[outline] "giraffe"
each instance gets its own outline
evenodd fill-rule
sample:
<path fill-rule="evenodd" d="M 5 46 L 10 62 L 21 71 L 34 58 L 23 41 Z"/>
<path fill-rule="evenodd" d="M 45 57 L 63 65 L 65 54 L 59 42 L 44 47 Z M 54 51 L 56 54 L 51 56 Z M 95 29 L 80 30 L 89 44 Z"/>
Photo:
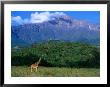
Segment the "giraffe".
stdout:
<path fill-rule="evenodd" d="M 39 63 L 40 63 L 41 59 L 41 57 L 38 61 L 31 65 L 31 71 L 32 73 L 32 69 L 36 69 L 36 73 L 37 72 Z"/>

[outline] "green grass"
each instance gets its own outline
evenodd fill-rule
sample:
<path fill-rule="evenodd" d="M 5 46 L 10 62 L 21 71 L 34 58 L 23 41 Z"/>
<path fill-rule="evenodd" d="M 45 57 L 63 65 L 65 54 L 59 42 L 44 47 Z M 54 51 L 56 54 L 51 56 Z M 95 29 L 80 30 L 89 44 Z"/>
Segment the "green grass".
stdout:
<path fill-rule="evenodd" d="M 66 68 L 52 67 L 41 67 L 41 65 L 36 73 L 33 69 L 33 72 L 30 71 L 30 67 L 24 66 L 12 66 L 11 72 L 11 76 L 14 77 L 99 77 L 100 75 L 100 69 L 98 68 L 78 68 L 80 69 L 74 68 Z"/>

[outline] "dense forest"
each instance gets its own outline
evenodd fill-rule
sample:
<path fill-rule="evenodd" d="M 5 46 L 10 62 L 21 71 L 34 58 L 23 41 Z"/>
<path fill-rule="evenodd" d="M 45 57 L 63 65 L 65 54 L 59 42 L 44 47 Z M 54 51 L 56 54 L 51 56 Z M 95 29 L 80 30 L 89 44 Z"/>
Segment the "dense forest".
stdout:
<path fill-rule="evenodd" d="M 29 66 L 33 63 L 39 60 L 39 58 L 41 58 L 41 62 L 40 64 L 41 66 L 52 67 L 74 67 L 78 68 L 85 67 L 89 68 L 94 67 L 100 67 L 100 48 L 96 46 L 84 43 L 78 42 L 71 42 L 55 41 L 49 41 L 47 42 L 38 43 L 32 44 L 32 45 L 28 47 L 24 47 L 12 48 L 11 55 L 11 65 L 14 66 Z"/>

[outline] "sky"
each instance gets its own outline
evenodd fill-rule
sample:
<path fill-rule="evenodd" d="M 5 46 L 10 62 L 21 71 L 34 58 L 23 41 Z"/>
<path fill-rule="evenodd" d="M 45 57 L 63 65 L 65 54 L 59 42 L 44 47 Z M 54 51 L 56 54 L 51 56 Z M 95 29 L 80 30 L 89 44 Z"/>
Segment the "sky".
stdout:
<path fill-rule="evenodd" d="M 67 15 L 71 16 L 71 17 L 79 20 L 83 20 L 88 22 L 96 24 L 100 24 L 100 11 L 12 11 L 11 14 L 11 21 L 12 25 L 17 25 L 29 23 L 41 23 L 45 21 L 47 21 L 51 19 L 56 16 L 63 15 Z"/>

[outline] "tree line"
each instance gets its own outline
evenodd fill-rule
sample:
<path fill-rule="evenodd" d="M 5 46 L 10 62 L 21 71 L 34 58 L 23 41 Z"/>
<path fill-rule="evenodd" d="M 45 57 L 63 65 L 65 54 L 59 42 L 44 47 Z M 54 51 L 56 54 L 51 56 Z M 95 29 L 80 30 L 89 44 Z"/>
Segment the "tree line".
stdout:
<path fill-rule="evenodd" d="M 35 62 L 41 57 L 41 61 L 40 65 L 42 66 L 53 67 L 78 67 L 76 68 L 85 67 L 100 67 L 100 48 L 93 45 L 88 44 L 84 43 L 76 42 L 71 42 L 55 41 L 47 41 L 49 42 L 37 43 L 33 44 L 29 47 L 19 48 L 21 49 L 16 49 L 12 48 L 11 55 L 11 65 L 14 66 L 21 66 L 25 65 L 28 66 Z"/>

